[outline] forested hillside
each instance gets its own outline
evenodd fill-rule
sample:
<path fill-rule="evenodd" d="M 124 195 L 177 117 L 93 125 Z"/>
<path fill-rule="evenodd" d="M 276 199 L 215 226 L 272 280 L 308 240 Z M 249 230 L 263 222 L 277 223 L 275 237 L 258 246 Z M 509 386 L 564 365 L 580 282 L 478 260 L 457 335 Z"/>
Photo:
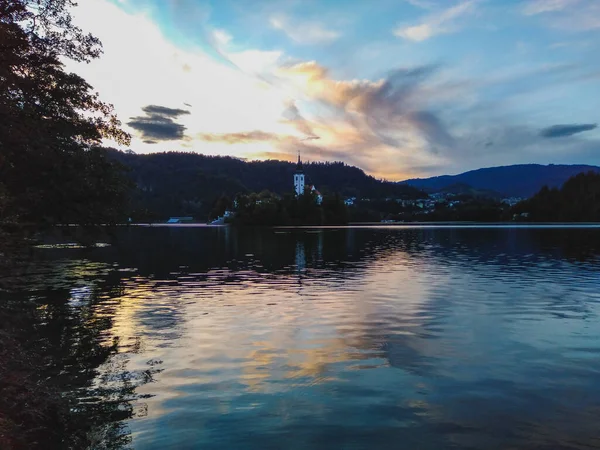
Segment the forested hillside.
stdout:
<path fill-rule="evenodd" d="M 544 186 L 560 188 L 565 181 L 578 173 L 591 171 L 600 172 L 600 167 L 585 165 L 554 165 L 524 164 L 499 167 L 484 168 L 455 175 L 447 175 L 421 179 L 412 179 L 402 182 L 429 192 L 439 192 L 448 187 L 458 183 L 468 185 L 478 190 L 490 190 L 505 195 L 526 198 L 532 196 Z"/>
<path fill-rule="evenodd" d="M 217 200 L 224 195 L 232 198 L 239 193 L 259 192 L 267 190 L 280 195 L 291 192 L 293 175 L 296 165 L 289 162 L 271 160 L 267 161 L 245 161 L 230 157 L 207 156 L 193 153 L 166 152 L 142 155 L 111 150 L 109 154 L 129 168 L 129 176 L 136 186 L 131 205 L 133 218 L 137 220 L 151 219 L 160 220 L 173 216 L 192 216 L 201 220 L 207 218 Z M 379 180 L 365 174 L 361 169 L 339 162 L 331 163 L 304 163 L 307 184 L 314 184 L 324 194 L 337 192 L 344 197 L 371 198 L 375 199 L 391 197 L 409 199 L 425 195 L 419 190 L 409 186 Z"/>
<path fill-rule="evenodd" d="M 561 189 L 544 187 L 530 199 L 516 205 L 513 212 L 517 214 L 526 214 L 526 220 L 540 222 L 600 222 L 600 173 L 591 172 L 581 173 L 571 178 L 565 182 Z"/>

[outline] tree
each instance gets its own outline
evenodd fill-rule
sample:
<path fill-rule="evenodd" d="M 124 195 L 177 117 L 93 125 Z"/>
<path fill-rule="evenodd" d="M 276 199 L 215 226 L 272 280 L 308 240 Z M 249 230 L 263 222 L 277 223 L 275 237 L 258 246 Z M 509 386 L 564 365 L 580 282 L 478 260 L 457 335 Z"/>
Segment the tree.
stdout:
<path fill-rule="evenodd" d="M 514 206 L 512 213 L 517 214 L 528 213 L 527 219 L 531 221 L 546 222 L 564 221 L 569 222 L 600 222 L 600 174 L 593 172 L 589 172 L 576 175 L 568 179 L 560 189 L 544 187 L 533 197 Z"/>
<path fill-rule="evenodd" d="M 324 217 L 324 224 L 329 225 L 342 225 L 348 223 L 348 210 L 342 198 L 337 193 L 332 196 L 330 195 L 324 197 L 322 206 Z"/>
<path fill-rule="evenodd" d="M 223 193 L 215 203 L 213 208 L 209 216 L 209 219 L 215 219 L 219 217 L 224 215 L 225 211 L 231 208 L 233 204 L 229 197 Z"/>
<path fill-rule="evenodd" d="M 0 0 L 0 179 L 3 183 L 4 201 L 0 219 L 39 224 L 67 222 L 93 224 L 116 221 L 125 202 L 128 185 L 122 177 L 122 166 L 106 156 L 100 145 L 103 138 L 109 138 L 123 144 L 129 144 L 130 137 L 123 131 L 111 105 L 104 103 L 84 79 L 75 74 L 66 72 L 60 58 L 67 58 L 85 63 L 101 55 L 101 45 L 99 40 L 74 25 L 69 9 L 77 4 L 72 0 Z"/>

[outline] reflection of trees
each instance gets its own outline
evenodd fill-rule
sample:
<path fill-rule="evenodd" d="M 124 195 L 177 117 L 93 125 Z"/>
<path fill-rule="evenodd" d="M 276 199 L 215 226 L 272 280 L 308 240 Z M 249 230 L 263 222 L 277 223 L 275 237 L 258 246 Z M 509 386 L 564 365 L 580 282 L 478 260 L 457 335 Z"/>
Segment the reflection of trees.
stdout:
<path fill-rule="evenodd" d="M 9 290 L 10 300 L 1 305 L 0 315 L 4 323 L 14 325 L 5 332 L 12 337 L 11 348 L 5 348 L 6 341 L 1 338 L 0 351 L 4 360 L 0 374 L 0 383 L 3 387 L 1 407 L 13 428 L 9 430 L 6 448 L 85 448 L 88 444 L 95 448 L 121 448 L 130 441 L 122 421 L 134 415 L 137 399 L 135 393 L 136 386 L 148 382 L 156 371 L 152 366 L 143 373 L 129 373 L 117 356 L 119 345 L 118 336 L 111 336 L 112 318 L 116 304 L 106 307 L 106 297 L 120 293 L 118 277 L 99 278 L 107 267 L 83 261 L 60 262 L 51 270 L 42 263 L 30 268 L 29 276 L 23 273 L 17 282 L 29 286 L 3 285 Z M 15 377 L 20 378 L 21 390 L 15 388 Z M 7 412 L 3 409 L 9 405 L 13 408 Z"/>

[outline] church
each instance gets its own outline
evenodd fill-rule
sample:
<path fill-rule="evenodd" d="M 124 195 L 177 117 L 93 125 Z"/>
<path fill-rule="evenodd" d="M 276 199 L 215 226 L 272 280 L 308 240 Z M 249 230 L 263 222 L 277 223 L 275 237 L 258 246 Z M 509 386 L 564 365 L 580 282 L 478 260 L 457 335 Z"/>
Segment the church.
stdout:
<path fill-rule="evenodd" d="M 301 159 L 298 153 L 298 160 L 296 168 L 294 175 L 294 189 L 296 196 L 303 195 L 305 190 L 305 176 Z M 316 188 L 312 183 L 309 187 L 310 191 L 315 193 L 316 197 L 316 201 L 319 206 L 322 202 L 323 198 L 320 192 Z"/>

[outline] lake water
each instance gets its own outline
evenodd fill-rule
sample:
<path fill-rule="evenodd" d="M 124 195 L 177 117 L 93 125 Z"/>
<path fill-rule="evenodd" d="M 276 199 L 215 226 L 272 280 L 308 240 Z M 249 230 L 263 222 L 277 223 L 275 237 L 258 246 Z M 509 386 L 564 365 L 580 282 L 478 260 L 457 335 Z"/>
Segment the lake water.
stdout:
<path fill-rule="evenodd" d="M 92 249 L 42 248 L 35 250 L 36 263 L 13 283 L 15 300 L 27 297 L 41 315 L 35 331 L 45 335 L 57 382 L 78 398 L 92 421 L 98 424 L 99 436 L 118 447 L 125 437 L 135 449 L 577 449 L 600 448 L 600 229 L 397 227 L 239 230 L 223 227 L 121 228 L 114 245 Z"/>

